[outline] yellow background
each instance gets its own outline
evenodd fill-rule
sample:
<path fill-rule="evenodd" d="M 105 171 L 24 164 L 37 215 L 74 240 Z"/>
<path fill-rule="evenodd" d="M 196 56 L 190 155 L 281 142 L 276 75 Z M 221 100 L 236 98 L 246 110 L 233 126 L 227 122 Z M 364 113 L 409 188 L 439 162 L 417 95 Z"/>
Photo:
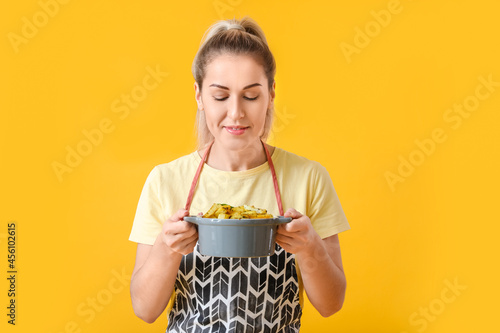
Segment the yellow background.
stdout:
<path fill-rule="evenodd" d="M 133 315 L 127 283 L 115 275 L 131 275 L 136 247 L 128 238 L 140 192 L 151 167 L 194 151 L 195 143 L 193 131 L 196 106 L 190 68 L 204 31 L 217 19 L 249 15 L 263 27 L 277 62 L 276 124 L 271 144 L 321 162 L 328 169 L 352 229 L 339 235 L 348 285 L 344 309 L 325 320 L 306 302 L 301 332 L 452 332 L 495 331 L 498 327 L 498 221 L 500 87 L 496 87 L 456 129 L 443 118 L 448 109 L 475 96 L 480 77 L 500 83 L 499 4 L 495 1 L 400 1 L 398 6 L 390 1 L 259 1 L 241 0 L 201 1 L 69 1 L 44 19 L 40 2 L 28 0 L 2 3 L 0 13 L 1 85 L 0 89 L 1 201 L 0 220 L 1 332 L 164 332 L 167 322 L 165 314 L 150 326 Z M 17 326 L 7 325 L 6 235 L 8 221 L 18 222 Z M 53 162 L 65 163 L 67 145 L 74 149 L 86 139 L 82 131 L 96 129 L 104 118 L 114 126 L 81 162 L 59 181 L 52 167 Z M 141 85 L 149 67 L 169 73 L 125 118 L 112 111 L 112 102 Z M 390 186 L 386 172 L 397 174 L 402 158 L 407 159 L 425 157 L 405 179 Z M 428 156 L 421 154 L 414 140 L 428 140 L 437 127 L 447 136 Z M 36 19 L 40 27 L 21 43 L 14 47 L 12 35 L 22 36 L 24 25 Z M 398 9 L 382 27 L 373 15 L 392 6 Z M 357 53 L 345 56 L 341 45 L 357 46 Z M 455 282 L 467 289 L 453 292 L 447 285 Z M 359 32 L 368 28 L 371 36 L 363 40 Z M 431 307 L 429 320 L 418 312 Z"/>

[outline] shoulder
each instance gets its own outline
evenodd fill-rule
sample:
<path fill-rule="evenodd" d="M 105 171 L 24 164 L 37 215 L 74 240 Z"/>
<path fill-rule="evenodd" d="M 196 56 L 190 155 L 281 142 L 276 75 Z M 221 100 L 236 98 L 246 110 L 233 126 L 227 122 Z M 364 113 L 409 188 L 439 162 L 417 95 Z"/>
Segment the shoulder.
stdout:
<path fill-rule="evenodd" d="M 311 159 L 279 148 L 279 153 L 277 156 L 276 167 L 277 173 L 281 173 L 284 179 L 293 180 L 294 184 L 298 187 L 304 186 L 308 188 L 315 185 L 314 184 L 322 183 L 331 179 L 327 170 L 320 162 Z"/>
<path fill-rule="evenodd" d="M 300 155 L 293 153 L 278 147 L 276 147 L 278 153 L 277 159 L 282 168 L 286 170 L 294 170 L 303 173 L 318 173 L 322 169 L 326 169 L 322 166 L 320 162 L 316 161 Z"/>
<path fill-rule="evenodd" d="M 195 152 L 179 157 L 169 162 L 164 163 L 154 166 L 149 175 L 148 178 L 151 178 L 151 181 L 162 182 L 162 179 L 179 179 L 182 175 L 196 167 L 196 157 L 193 155 L 198 153 L 195 150 Z"/>

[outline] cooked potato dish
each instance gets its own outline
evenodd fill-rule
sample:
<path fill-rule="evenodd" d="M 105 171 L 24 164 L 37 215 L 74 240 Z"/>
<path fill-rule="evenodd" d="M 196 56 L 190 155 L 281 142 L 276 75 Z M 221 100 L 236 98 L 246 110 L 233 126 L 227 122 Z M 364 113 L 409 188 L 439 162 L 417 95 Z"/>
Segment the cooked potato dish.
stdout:
<path fill-rule="evenodd" d="M 254 219 L 269 218 L 273 218 L 272 214 L 268 214 L 265 209 L 260 209 L 253 206 L 246 205 L 234 207 L 227 204 L 222 204 L 214 203 L 210 209 L 201 217 L 206 218 L 229 219 Z"/>

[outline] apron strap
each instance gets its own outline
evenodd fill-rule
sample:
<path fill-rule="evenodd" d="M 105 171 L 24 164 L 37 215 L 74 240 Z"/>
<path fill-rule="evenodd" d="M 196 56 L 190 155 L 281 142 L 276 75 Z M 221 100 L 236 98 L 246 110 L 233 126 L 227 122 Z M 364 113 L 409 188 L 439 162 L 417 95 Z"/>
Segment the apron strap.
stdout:
<path fill-rule="evenodd" d="M 215 140 L 213 140 L 209 145 L 199 165 L 193 180 L 187 200 L 186 204 L 185 209 L 189 212 L 192 201 L 192 199 L 194 195 L 195 188 L 200 174 L 205 161 L 212 146 Z"/>
<path fill-rule="evenodd" d="M 273 162 L 269 152 L 266 146 L 261 139 L 261 143 L 263 144 L 270 170 L 271 170 L 274 188 L 278 206 L 280 216 L 284 216 L 281 197 L 278 185 L 277 177 L 276 176 Z M 209 145 L 199 165 L 193 180 L 189 194 L 186 203 L 185 210 L 189 211 L 192 201 L 194 194 L 195 188 L 197 184 L 203 166 L 206 161 L 209 152 L 215 140 L 212 140 Z"/>
<path fill-rule="evenodd" d="M 274 187 L 280 216 L 283 216 L 284 214 L 283 210 L 281 197 L 278 184 L 277 178 L 276 176 L 273 162 L 269 152 L 264 142 L 261 141 L 265 150 L 270 170 L 271 170 Z"/>

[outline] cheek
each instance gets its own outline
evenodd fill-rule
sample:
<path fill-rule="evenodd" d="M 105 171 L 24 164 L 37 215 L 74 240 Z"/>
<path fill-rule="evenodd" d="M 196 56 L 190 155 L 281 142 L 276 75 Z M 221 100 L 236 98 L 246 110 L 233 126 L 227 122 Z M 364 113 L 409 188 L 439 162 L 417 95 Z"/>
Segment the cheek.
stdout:
<path fill-rule="evenodd" d="M 209 106 L 205 109 L 205 119 L 206 123 L 209 128 L 209 129 L 213 129 L 217 128 L 223 119 L 223 116 L 221 116 L 221 113 L 219 113 L 214 110 Z M 207 110 L 207 108 L 210 108 L 210 109 Z"/>
<path fill-rule="evenodd" d="M 261 107 L 258 113 L 258 117 L 254 120 L 259 124 L 259 127 L 264 127 L 267 113 L 267 109 L 265 106 L 261 106 Z"/>

